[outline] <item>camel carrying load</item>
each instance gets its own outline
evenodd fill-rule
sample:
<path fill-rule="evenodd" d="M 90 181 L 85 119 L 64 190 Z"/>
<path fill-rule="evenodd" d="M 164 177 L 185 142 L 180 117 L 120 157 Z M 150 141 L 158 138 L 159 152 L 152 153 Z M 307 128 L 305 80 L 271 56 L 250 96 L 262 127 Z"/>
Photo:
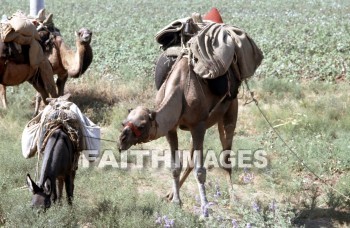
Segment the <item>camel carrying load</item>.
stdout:
<path fill-rule="evenodd" d="M 19 11 L 14 14 L 10 17 L 4 15 L 1 20 L 0 27 L 0 97 L 5 108 L 7 107 L 6 94 L 6 86 L 15 86 L 27 81 L 33 85 L 36 90 L 37 90 L 45 101 L 47 97 L 58 97 L 55 82 L 53 75 L 54 72 L 48 59 L 45 55 L 45 52 L 50 52 L 53 46 L 52 40 L 53 36 L 49 30 L 49 26 L 53 26 L 52 19 L 52 14 L 45 18 L 45 10 L 42 9 L 37 16 L 32 18 Z"/>
<path fill-rule="evenodd" d="M 190 17 L 176 20 L 159 31 L 156 35 L 156 40 L 161 46 L 164 52 L 159 61 L 165 56 L 167 60 L 172 57 L 174 59 L 185 54 L 189 56 L 189 60 L 194 72 L 200 77 L 207 79 L 216 79 L 228 72 L 237 79 L 241 81 L 250 77 L 254 74 L 256 70 L 263 60 L 263 53 L 248 34 L 240 28 L 222 23 L 221 15 L 215 15 L 220 18 L 211 19 L 210 12 L 202 20 L 201 14 L 195 13 Z M 160 64 L 157 64 L 156 71 L 156 77 L 161 77 L 156 80 L 157 88 L 160 89 L 160 85 L 168 74 L 164 74 L 164 70 L 159 69 Z M 229 78 L 227 84 L 231 84 L 236 79 Z M 236 94 L 232 94 L 234 99 Z"/>
<path fill-rule="evenodd" d="M 32 158 L 37 152 L 41 153 L 45 148 L 46 140 L 55 129 L 62 127 L 70 138 L 74 145 L 75 151 L 91 150 L 100 151 L 100 127 L 95 124 L 87 117 L 83 114 L 76 104 L 68 101 L 70 94 L 65 94 L 67 95 L 57 98 L 50 98 L 48 99 L 50 103 L 46 106 L 44 110 L 26 124 L 22 134 L 22 155 L 26 158 Z"/>
<path fill-rule="evenodd" d="M 196 14 L 193 17 L 175 21 L 157 34 L 156 39 L 161 44 L 164 51 L 159 58 L 155 71 L 155 78 L 158 91 L 156 95 L 155 109 L 139 106 L 131 110 L 122 123 L 123 128 L 119 138 L 118 146 L 120 151 L 128 150 L 131 146 L 141 143 L 146 143 L 165 136 L 170 146 L 171 160 L 171 169 L 173 185 L 172 190 L 166 195 L 167 199 L 177 204 L 181 205 L 180 189 L 193 169 L 194 175 L 197 182 L 201 204 L 202 217 L 209 217 L 209 205 L 206 195 L 206 188 L 205 184 L 207 174 L 204 162 L 204 142 L 206 131 L 213 126 L 217 125 L 223 152 L 220 156 L 220 166 L 224 169 L 228 183 L 230 198 L 234 199 L 234 194 L 231 175 L 233 166 L 230 153 L 223 153 L 232 150 L 232 144 L 238 116 L 238 102 L 237 95 L 241 81 L 252 76 L 263 59 L 263 54 L 250 37 L 243 31 L 235 27 L 223 24 L 222 21 L 203 21 L 200 15 Z M 188 165 L 181 176 L 184 161 L 180 161 L 182 150 L 179 146 L 178 129 L 189 131 L 191 135 L 190 157 L 194 162 Z"/>
<path fill-rule="evenodd" d="M 18 11 L 9 18 L 3 16 L 1 23 L 1 41 L 6 44 L 7 43 L 13 42 L 14 46 L 9 46 L 7 52 L 3 53 L 1 51 L 1 56 L 8 57 L 5 55 L 12 55 L 9 53 L 22 53 L 22 46 L 24 45 L 29 46 L 29 57 L 28 55 L 29 64 L 31 68 L 31 72 L 36 72 L 39 68 L 41 73 L 42 77 L 45 77 L 44 81 L 48 81 L 51 80 L 53 74 L 51 66 L 47 58 L 45 57 L 43 49 L 40 43 L 40 36 L 37 30 L 37 25 L 39 28 L 41 23 L 42 25 L 44 19 L 39 17 L 35 19 L 30 18 L 20 11 Z"/>

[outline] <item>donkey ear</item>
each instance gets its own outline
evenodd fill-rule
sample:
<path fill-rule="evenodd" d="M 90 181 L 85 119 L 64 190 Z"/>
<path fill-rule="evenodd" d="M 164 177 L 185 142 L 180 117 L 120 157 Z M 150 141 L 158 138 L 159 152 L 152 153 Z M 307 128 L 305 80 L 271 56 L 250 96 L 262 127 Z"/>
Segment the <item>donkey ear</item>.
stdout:
<path fill-rule="evenodd" d="M 52 189 L 51 181 L 49 177 L 47 177 L 44 183 L 43 189 L 45 194 L 47 195 L 51 195 Z"/>
<path fill-rule="evenodd" d="M 34 194 L 35 194 L 40 191 L 40 189 L 31 178 L 29 174 L 27 174 L 26 181 L 27 181 L 27 185 L 30 191 Z"/>
<path fill-rule="evenodd" d="M 151 121 L 155 120 L 156 114 L 156 112 L 155 111 L 151 111 L 149 114 L 149 117 Z"/>
<path fill-rule="evenodd" d="M 60 97 L 60 100 L 70 100 L 68 99 L 72 96 L 71 95 L 70 93 L 66 93 L 66 94 Z"/>

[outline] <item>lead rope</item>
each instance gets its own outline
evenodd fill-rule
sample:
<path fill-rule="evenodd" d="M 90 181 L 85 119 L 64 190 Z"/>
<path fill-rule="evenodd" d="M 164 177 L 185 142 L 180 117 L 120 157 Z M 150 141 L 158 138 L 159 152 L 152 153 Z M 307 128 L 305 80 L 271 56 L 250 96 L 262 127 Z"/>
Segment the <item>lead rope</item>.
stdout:
<path fill-rule="evenodd" d="M 37 155 L 38 153 L 37 158 L 37 163 L 35 177 L 34 179 L 36 183 L 38 182 L 39 174 L 39 170 L 40 156 L 40 151 L 37 151 Z"/>
<path fill-rule="evenodd" d="M 254 92 L 251 91 L 248 84 L 247 80 L 245 79 L 244 81 L 246 85 L 247 89 L 247 90 L 250 94 L 252 100 L 249 102 L 244 103 L 246 104 L 250 104 L 248 103 L 254 102 L 259 111 L 265 120 L 272 129 L 273 131 L 283 143 L 287 148 L 297 159 L 301 164 L 304 167 L 312 174 L 318 179 L 326 186 L 334 191 L 339 195 L 343 197 L 348 201 L 350 201 L 350 197 L 344 194 L 329 184 L 313 171 L 303 160 L 286 142 L 279 133 L 273 126 L 265 114 L 261 109 L 258 102 L 254 96 Z"/>

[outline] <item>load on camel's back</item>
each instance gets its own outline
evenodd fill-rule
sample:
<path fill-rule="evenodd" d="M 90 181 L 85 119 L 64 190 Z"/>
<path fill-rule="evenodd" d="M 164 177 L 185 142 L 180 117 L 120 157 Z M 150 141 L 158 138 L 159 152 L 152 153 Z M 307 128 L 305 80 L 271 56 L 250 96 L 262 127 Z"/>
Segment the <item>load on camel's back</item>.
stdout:
<path fill-rule="evenodd" d="M 42 18 L 43 10 L 38 13 L 37 18 L 30 18 L 21 12 L 19 11 L 14 14 L 9 18 L 3 16 L 0 25 L 0 33 L 1 37 L 0 44 L 0 80 L 3 105 L 6 107 L 5 86 L 11 86 L 18 85 L 26 81 L 30 82 L 41 95 L 45 99 L 50 96 L 53 97 L 58 97 L 53 76 L 53 71 L 50 63 L 44 54 L 44 49 L 49 48 L 49 44 L 51 40 L 50 36 L 41 35 L 39 30 L 44 29 L 43 25 L 46 18 Z"/>
<path fill-rule="evenodd" d="M 252 76 L 263 60 L 263 54 L 252 38 L 243 30 L 235 26 L 228 25 L 223 23 L 221 16 L 214 7 L 210 12 L 205 15 L 203 20 L 200 14 L 195 13 L 190 17 L 176 20 L 165 27 L 156 34 L 156 40 L 164 51 L 161 55 L 156 65 L 155 79 L 157 90 L 162 85 L 176 59 L 184 54 L 189 55 L 194 72 L 200 77 L 206 80 L 213 91 L 219 95 L 229 93 L 234 99 L 239 90 L 234 85 L 237 80 L 239 82 Z"/>

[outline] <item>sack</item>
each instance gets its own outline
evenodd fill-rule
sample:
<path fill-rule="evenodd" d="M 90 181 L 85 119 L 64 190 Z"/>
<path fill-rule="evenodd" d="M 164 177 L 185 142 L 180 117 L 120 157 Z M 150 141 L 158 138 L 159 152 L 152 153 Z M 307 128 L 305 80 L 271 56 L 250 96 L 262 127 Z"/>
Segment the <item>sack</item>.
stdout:
<path fill-rule="evenodd" d="M 236 75 L 238 76 L 241 81 L 249 77 L 253 76 L 256 70 L 260 65 L 264 57 L 263 53 L 250 36 L 245 32 L 241 29 L 233 26 L 225 25 L 225 28 L 233 39 L 235 44 L 235 50 L 236 58 L 232 64 Z"/>
<path fill-rule="evenodd" d="M 235 75 L 241 80 L 250 77 L 254 74 L 257 68 L 261 63 L 263 58 L 263 54 L 252 39 L 242 30 L 236 27 L 232 26 L 214 23 L 210 23 L 205 27 L 194 37 L 189 41 L 190 49 L 196 60 L 193 65 L 194 67 L 194 72 L 203 78 L 212 79 L 223 75 L 232 65 Z"/>
<path fill-rule="evenodd" d="M 17 32 L 25 36 L 28 36 L 33 37 L 38 40 L 40 39 L 40 37 L 37 31 L 35 26 L 30 20 L 26 18 L 26 16 L 19 13 L 15 13 L 9 21 L 10 24 L 13 29 Z"/>
<path fill-rule="evenodd" d="M 182 42 L 181 41 L 180 34 L 184 27 L 186 23 L 190 18 L 189 16 L 188 18 L 184 18 L 173 21 L 173 22 L 166 26 L 158 32 L 157 33 L 155 37 L 156 41 L 162 46 L 163 50 L 167 49 L 169 46 L 178 45 Z"/>
<path fill-rule="evenodd" d="M 213 79 L 222 75 L 227 72 L 233 61 L 234 56 L 235 52 L 235 45 L 233 40 L 222 24 L 211 23 L 206 26 L 194 37 L 188 42 L 190 48 L 193 55 L 197 61 L 193 64 L 194 66 L 194 72 L 198 75 L 203 78 L 209 79 Z"/>
<path fill-rule="evenodd" d="M 34 156 L 37 151 L 37 143 L 40 131 L 39 132 L 40 125 L 41 113 L 27 123 L 22 133 L 21 143 L 22 145 L 22 155 L 26 158 L 30 158 Z"/>
<path fill-rule="evenodd" d="M 81 123 L 81 130 L 83 135 L 82 146 L 81 145 L 82 150 L 95 150 L 99 151 L 100 149 L 100 127 L 93 123 L 89 118 L 84 115 L 78 107 L 78 106 L 73 103 L 70 107 L 70 111 L 74 112 L 79 118 L 79 119 Z"/>

